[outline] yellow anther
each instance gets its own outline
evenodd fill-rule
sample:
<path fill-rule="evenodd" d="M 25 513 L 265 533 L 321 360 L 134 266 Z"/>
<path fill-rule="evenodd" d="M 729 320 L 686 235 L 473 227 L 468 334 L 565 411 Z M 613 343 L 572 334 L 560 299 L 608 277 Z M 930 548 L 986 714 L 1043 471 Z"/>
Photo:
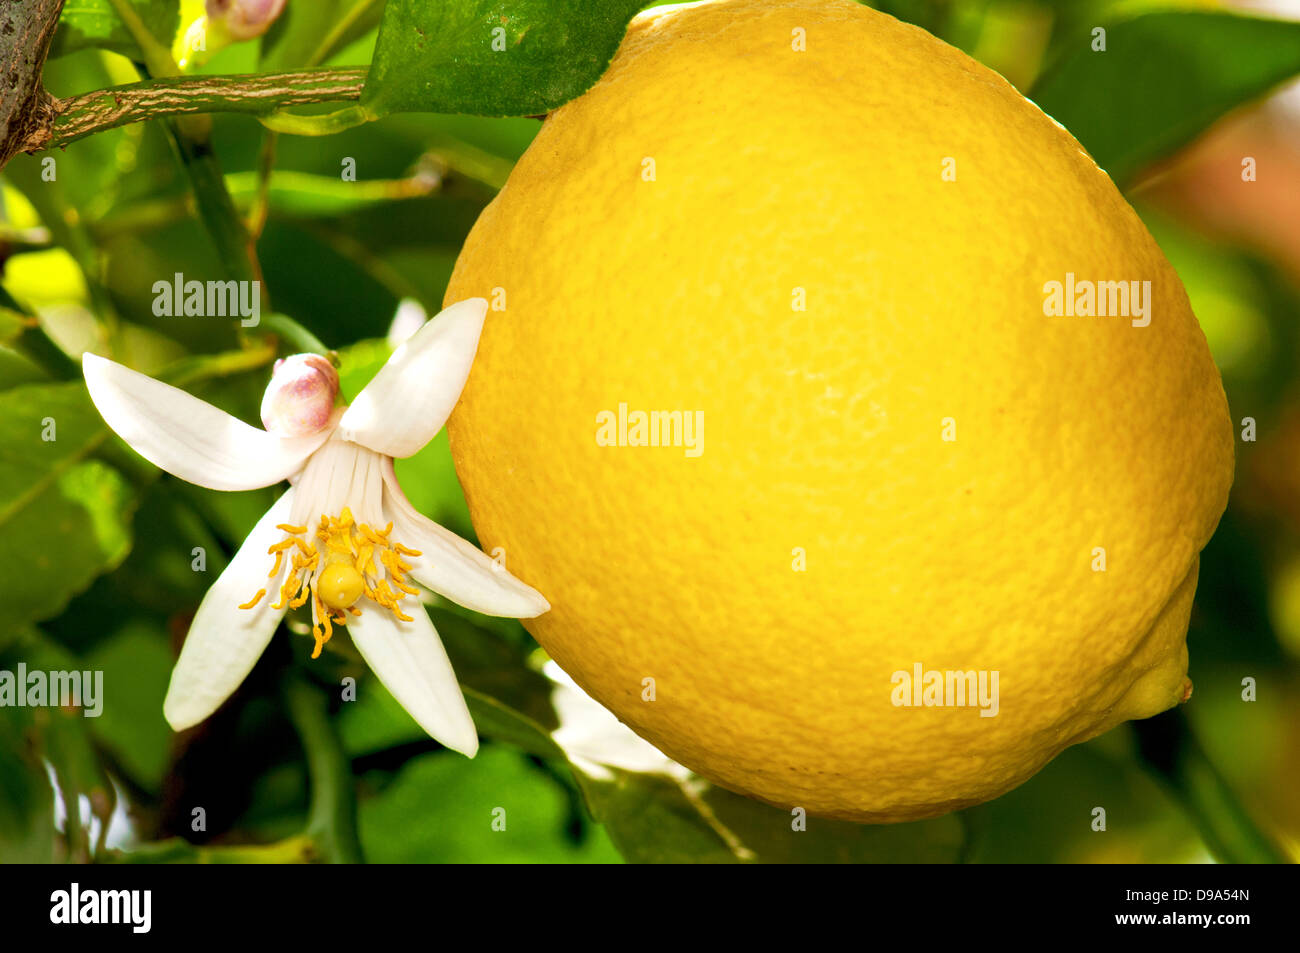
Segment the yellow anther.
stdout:
<path fill-rule="evenodd" d="M 332 629 L 330 617 L 328 614 L 321 616 L 320 627 L 321 631 L 317 632 L 317 627 L 313 627 L 313 633 L 316 643 L 311 657 L 314 659 L 319 657 L 324 645 L 330 640 L 332 633 Z"/>
<path fill-rule="evenodd" d="M 398 581 L 403 581 L 403 574 L 411 570 L 411 565 L 402 560 L 398 555 L 390 550 L 382 550 L 381 559 L 385 567 L 389 570 L 391 575 Z"/>
<path fill-rule="evenodd" d="M 316 644 L 311 657 L 317 658 L 337 626 L 346 625 L 350 616 L 360 616 L 363 610 L 358 601 L 364 597 L 402 622 L 413 621 L 399 606 L 402 599 L 419 596 L 419 592 L 405 577 L 413 568 L 402 556 L 416 558 L 423 553 L 388 539 L 394 524 L 390 521 L 382 530 L 357 521 L 347 506 L 335 518 L 323 513 L 314 528 L 286 523 L 277 525 L 287 536 L 266 550 L 276 557 L 268 579 L 285 572 L 274 609 L 295 609 L 311 602 L 317 622 L 312 629 Z M 242 609 L 252 608 L 268 593 L 261 589 Z"/>

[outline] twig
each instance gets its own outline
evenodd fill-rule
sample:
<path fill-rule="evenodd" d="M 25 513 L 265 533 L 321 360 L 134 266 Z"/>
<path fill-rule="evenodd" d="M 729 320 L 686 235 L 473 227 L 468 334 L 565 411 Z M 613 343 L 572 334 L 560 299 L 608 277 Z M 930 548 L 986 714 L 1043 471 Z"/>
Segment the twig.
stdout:
<path fill-rule="evenodd" d="M 166 77 L 106 89 L 51 102 L 52 120 L 42 136 L 29 137 L 25 151 L 58 148 L 95 133 L 149 119 L 190 114 L 225 112 L 266 115 L 286 107 L 326 102 L 352 102 L 359 100 L 367 72 L 365 67 L 332 69 L 297 70 L 283 73 Z"/>
<path fill-rule="evenodd" d="M 323 857 L 334 863 L 362 863 L 363 859 L 357 828 L 356 805 L 351 765 L 329 715 L 324 694 L 295 673 L 288 677 L 285 692 L 289 713 L 305 751 L 311 786 L 311 806 L 307 832 L 315 841 Z"/>

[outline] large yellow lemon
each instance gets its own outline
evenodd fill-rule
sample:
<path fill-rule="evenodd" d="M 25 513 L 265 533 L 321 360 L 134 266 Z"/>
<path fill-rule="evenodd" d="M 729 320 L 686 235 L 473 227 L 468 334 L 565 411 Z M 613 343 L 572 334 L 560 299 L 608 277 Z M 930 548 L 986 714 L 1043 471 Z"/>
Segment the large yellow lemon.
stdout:
<path fill-rule="evenodd" d="M 1232 433 L 1221 382 L 1179 279 L 1131 208 L 1077 142 L 997 75 L 926 33 L 847 0 L 726 0 L 646 12 L 635 20 L 607 75 L 588 93 L 553 113 L 466 241 L 446 300 L 485 296 L 494 302 L 468 385 L 450 423 L 453 451 L 478 535 L 555 606 L 527 628 L 586 690 L 662 751 L 719 784 L 774 804 L 868 822 L 923 818 L 994 797 L 1029 777 L 1064 747 L 1178 704 L 1189 691 L 1185 635 L 1201 551 L 1224 508 L 1232 473 Z"/>

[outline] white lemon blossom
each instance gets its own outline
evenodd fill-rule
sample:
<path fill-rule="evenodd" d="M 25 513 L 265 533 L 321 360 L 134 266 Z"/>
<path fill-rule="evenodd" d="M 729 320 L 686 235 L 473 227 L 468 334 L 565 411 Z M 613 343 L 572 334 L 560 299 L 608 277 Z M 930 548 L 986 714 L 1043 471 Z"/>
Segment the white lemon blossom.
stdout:
<path fill-rule="evenodd" d="M 617 716 L 589 695 L 551 659 L 543 667 L 543 674 L 555 684 L 550 698 L 560 725 L 552 733 L 552 738 L 564 751 L 569 760 L 587 776 L 602 781 L 615 781 L 611 767 L 634 773 L 662 774 L 684 784 L 692 778 L 690 770 L 673 761 L 619 720 Z"/>
<path fill-rule="evenodd" d="M 163 710 L 167 719 L 178 732 L 207 718 L 239 686 L 263 652 L 286 611 L 310 603 L 317 656 L 337 625 L 346 624 L 358 651 L 399 702 L 429 734 L 448 747 L 473 757 L 478 738 L 449 660 L 410 580 L 471 609 L 490 615 L 531 618 L 551 608 L 542 595 L 513 576 L 471 544 L 416 512 L 394 476 L 393 457 L 410 457 L 438 433 L 458 399 L 471 367 L 487 310 L 486 300 L 476 298 L 451 305 L 404 342 L 349 407 L 336 407 L 316 432 L 288 436 L 251 426 L 185 392 L 93 354 L 83 356 L 83 370 L 90 395 L 107 424 L 147 460 L 187 482 L 218 490 L 248 490 L 288 480 L 292 485 L 263 516 L 201 602 L 173 673 Z"/>

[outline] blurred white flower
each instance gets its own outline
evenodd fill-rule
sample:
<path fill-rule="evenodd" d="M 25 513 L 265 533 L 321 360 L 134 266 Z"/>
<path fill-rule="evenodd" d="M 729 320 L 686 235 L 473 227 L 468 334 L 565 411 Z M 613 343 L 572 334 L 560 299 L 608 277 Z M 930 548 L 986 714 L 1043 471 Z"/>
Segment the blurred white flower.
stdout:
<path fill-rule="evenodd" d="M 424 308 L 417 300 L 410 298 L 405 298 L 400 301 L 387 333 L 387 341 L 390 347 L 397 348 L 422 326 L 427 319 L 427 314 Z"/>
<path fill-rule="evenodd" d="M 547 661 L 542 672 L 555 683 L 552 702 L 561 726 L 552 733 L 552 738 L 565 752 L 573 764 L 590 777 L 606 781 L 614 779 L 608 766 L 631 772 L 663 774 L 683 783 L 692 776 L 689 770 L 673 761 L 618 720 L 616 716 L 585 692 L 553 661 Z"/>

